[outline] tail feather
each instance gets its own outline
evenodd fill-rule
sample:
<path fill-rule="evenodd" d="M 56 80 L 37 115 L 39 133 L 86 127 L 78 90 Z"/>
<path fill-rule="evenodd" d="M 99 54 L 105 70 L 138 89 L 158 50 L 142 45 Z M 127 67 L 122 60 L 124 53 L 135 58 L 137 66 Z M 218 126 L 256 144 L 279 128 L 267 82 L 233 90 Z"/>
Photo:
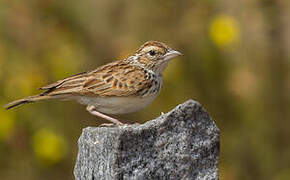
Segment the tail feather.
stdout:
<path fill-rule="evenodd" d="M 46 96 L 37 95 L 33 96 L 30 96 L 26 98 L 20 99 L 12 102 L 5 105 L 4 108 L 9 109 L 13 108 L 20 105 L 34 102 L 46 99 L 49 99 L 50 97 L 51 96 Z"/>

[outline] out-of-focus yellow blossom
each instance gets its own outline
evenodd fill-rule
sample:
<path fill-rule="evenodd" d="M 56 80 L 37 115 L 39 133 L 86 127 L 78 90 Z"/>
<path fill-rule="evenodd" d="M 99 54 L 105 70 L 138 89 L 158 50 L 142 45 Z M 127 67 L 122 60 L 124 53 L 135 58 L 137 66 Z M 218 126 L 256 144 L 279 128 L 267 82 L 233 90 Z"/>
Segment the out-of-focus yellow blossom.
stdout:
<path fill-rule="evenodd" d="M 13 132 L 15 126 L 15 122 L 14 115 L 13 116 L 12 112 L 9 112 L 2 108 L 0 108 L 0 137 L 0 141 L 2 141 L 9 137 Z"/>
<path fill-rule="evenodd" d="M 59 162 L 65 157 L 67 149 L 65 139 L 61 136 L 56 134 L 50 130 L 46 129 L 42 129 L 35 133 L 35 134 L 33 138 L 33 144 L 34 152 L 39 161 L 46 165 L 52 165 Z"/>
<path fill-rule="evenodd" d="M 226 15 L 218 15 L 220 16 L 216 16 L 212 21 L 209 27 L 209 31 L 211 40 L 219 47 L 224 47 L 232 44 L 239 41 L 240 35 L 240 29 L 238 23 L 233 17 Z"/>

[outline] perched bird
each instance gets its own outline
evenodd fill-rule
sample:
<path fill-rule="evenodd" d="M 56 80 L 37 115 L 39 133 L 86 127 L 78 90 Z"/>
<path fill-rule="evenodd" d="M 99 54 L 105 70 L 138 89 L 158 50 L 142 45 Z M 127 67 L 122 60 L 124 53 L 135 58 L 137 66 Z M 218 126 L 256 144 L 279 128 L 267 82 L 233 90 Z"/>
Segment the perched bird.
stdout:
<path fill-rule="evenodd" d="M 162 86 L 162 74 L 171 59 L 172 59 L 182 54 L 181 53 L 171 48 L 165 44 L 157 41 L 148 41 L 139 48 L 135 54 L 123 60 L 115 61 L 99 67 L 94 70 L 77 74 L 72 76 L 40 88 L 43 92 L 40 94 L 17 100 L 5 105 L 5 109 L 10 109 L 19 105 L 30 103 L 42 100 L 53 99 L 75 100 L 82 104 L 87 105 L 87 110 L 92 114 L 98 116 L 118 125 L 124 124 L 121 121 L 104 114 L 124 114 L 138 111 L 145 107 L 155 99 L 159 93 Z"/>

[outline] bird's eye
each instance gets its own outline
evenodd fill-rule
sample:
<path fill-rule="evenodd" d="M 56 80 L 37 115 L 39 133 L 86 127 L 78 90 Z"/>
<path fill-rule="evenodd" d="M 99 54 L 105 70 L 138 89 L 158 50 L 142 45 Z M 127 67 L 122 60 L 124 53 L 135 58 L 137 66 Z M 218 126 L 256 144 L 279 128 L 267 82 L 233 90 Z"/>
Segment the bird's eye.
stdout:
<path fill-rule="evenodd" d="M 155 56 L 156 55 L 156 51 L 152 50 L 150 50 L 149 53 L 150 56 Z"/>

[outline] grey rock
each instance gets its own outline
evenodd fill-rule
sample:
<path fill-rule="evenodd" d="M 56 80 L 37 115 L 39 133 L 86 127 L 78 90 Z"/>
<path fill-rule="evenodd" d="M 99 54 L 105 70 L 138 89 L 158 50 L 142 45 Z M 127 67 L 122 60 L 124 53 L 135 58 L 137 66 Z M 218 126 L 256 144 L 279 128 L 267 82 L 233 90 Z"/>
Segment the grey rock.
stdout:
<path fill-rule="evenodd" d="M 79 146 L 79 151 L 74 171 L 75 178 L 79 180 L 125 180 L 130 179 L 135 180 L 162 179 L 166 180 L 170 179 L 174 180 L 181 179 L 208 179 L 206 180 L 218 179 L 219 138 L 219 129 L 201 105 L 197 102 L 192 100 L 188 100 L 171 111 L 141 125 L 127 125 L 119 127 L 89 127 L 85 128 L 78 142 Z"/>

